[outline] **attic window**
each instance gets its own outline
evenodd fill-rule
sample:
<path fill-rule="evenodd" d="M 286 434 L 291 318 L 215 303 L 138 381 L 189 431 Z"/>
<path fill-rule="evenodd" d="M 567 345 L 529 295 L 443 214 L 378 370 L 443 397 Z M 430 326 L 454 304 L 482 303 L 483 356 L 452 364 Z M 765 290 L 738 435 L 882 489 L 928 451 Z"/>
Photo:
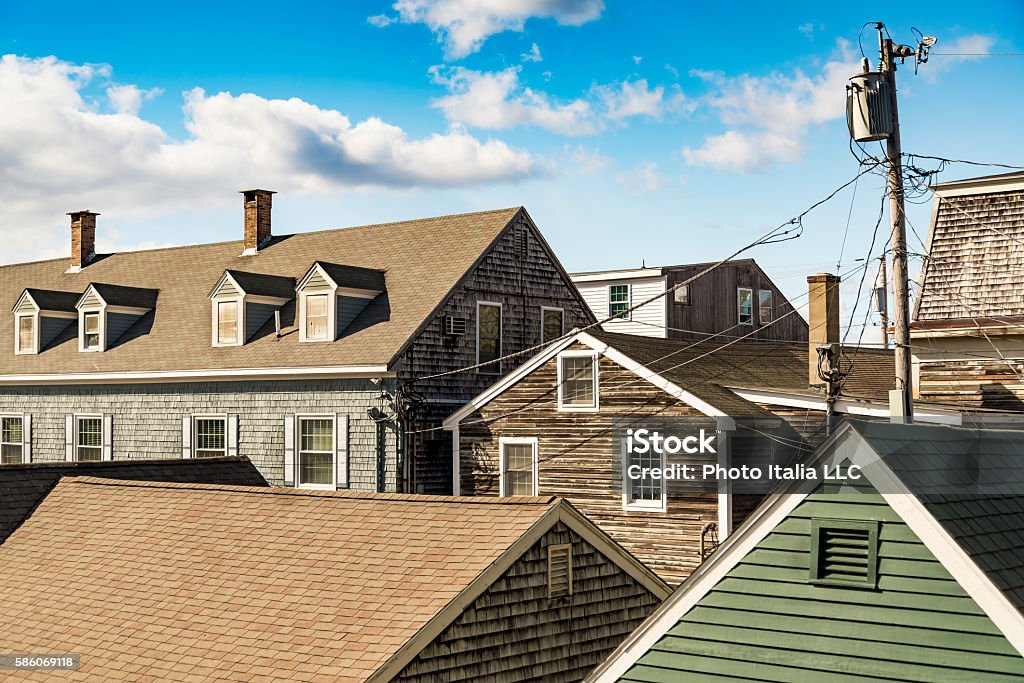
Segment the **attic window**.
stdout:
<path fill-rule="evenodd" d="M 557 598 L 568 597 L 572 595 L 573 587 L 572 544 L 567 544 L 548 546 L 548 590 L 549 598 Z"/>
<path fill-rule="evenodd" d="M 328 339 L 328 294 L 323 294 L 304 296 L 306 331 L 305 336 L 306 340 L 316 340 L 320 341 Z"/>
<path fill-rule="evenodd" d="M 83 350 L 100 350 L 100 313 L 96 312 L 84 313 Z"/>
<path fill-rule="evenodd" d="M 222 302 L 217 302 L 217 341 L 218 345 L 234 345 L 238 343 L 238 335 L 239 301 L 224 301 Z"/>
<path fill-rule="evenodd" d="M 22 315 L 17 318 L 18 323 L 17 328 L 17 353 L 22 354 L 27 354 L 34 353 L 35 349 L 35 323 L 36 319 L 34 315 Z"/>
<path fill-rule="evenodd" d="M 877 584 L 878 543 L 879 527 L 878 522 L 822 519 L 813 519 L 811 528 L 810 579 L 811 583 L 857 586 L 875 588 Z"/>

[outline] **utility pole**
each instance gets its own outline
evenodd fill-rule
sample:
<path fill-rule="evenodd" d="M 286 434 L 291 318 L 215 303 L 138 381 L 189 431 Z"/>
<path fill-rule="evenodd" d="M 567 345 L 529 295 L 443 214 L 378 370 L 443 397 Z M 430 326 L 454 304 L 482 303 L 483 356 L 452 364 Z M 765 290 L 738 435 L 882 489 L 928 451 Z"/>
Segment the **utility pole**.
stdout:
<path fill-rule="evenodd" d="M 901 159 L 901 148 L 896 81 L 896 57 L 915 56 L 915 51 L 906 46 L 895 46 L 890 38 L 883 37 L 883 25 L 879 24 L 875 26 L 878 31 L 881 56 L 880 71 L 888 83 L 891 100 L 892 132 L 887 136 L 886 153 L 888 164 L 888 182 L 890 214 L 892 225 L 891 241 L 894 299 L 894 332 L 896 388 L 899 392 L 903 410 L 897 413 L 910 421 L 913 417 L 910 339 L 909 278 L 904 205 L 904 190 Z"/>
<path fill-rule="evenodd" d="M 882 343 L 884 349 L 889 350 L 889 340 L 888 327 L 889 323 L 888 312 L 888 288 L 886 268 L 886 257 L 884 253 L 879 257 L 879 267 L 874 288 L 874 301 L 876 309 L 880 316 Z"/>

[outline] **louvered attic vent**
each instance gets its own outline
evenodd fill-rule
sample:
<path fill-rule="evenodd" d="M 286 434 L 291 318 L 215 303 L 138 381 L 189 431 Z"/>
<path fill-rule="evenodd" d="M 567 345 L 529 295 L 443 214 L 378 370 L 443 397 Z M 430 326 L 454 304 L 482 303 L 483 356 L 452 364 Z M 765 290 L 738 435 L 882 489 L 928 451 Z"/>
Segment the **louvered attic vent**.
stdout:
<path fill-rule="evenodd" d="M 567 597 L 572 595 L 572 544 L 548 546 L 548 578 L 549 598 Z"/>
<path fill-rule="evenodd" d="M 444 316 L 442 320 L 444 335 L 449 336 L 464 336 L 467 332 L 467 319 L 463 317 Z"/>
<path fill-rule="evenodd" d="M 812 523 L 811 555 L 810 560 L 810 579 L 812 583 L 850 585 L 874 588 L 877 584 L 878 522 L 815 519 Z"/>

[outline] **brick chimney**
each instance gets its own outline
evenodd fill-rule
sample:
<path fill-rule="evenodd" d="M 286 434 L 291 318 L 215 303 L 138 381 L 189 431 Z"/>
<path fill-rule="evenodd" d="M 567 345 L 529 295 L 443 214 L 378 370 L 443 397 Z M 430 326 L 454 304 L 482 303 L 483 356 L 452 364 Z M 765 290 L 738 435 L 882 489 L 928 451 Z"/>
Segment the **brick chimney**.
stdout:
<path fill-rule="evenodd" d="M 818 376 L 818 347 L 840 343 L 839 298 L 839 288 L 840 280 L 838 276 L 826 273 L 818 273 L 807 277 L 809 294 L 808 307 L 809 337 L 808 360 L 810 385 L 824 387 L 826 383 Z"/>
<path fill-rule="evenodd" d="M 95 245 L 96 217 L 100 214 L 87 210 L 67 213 L 71 218 L 71 262 L 68 272 L 78 272 L 95 257 Z"/>
<path fill-rule="evenodd" d="M 272 236 L 271 216 L 273 191 L 257 189 L 242 191 L 244 202 L 244 249 L 241 255 L 254 255 L 267 243 Z"/>

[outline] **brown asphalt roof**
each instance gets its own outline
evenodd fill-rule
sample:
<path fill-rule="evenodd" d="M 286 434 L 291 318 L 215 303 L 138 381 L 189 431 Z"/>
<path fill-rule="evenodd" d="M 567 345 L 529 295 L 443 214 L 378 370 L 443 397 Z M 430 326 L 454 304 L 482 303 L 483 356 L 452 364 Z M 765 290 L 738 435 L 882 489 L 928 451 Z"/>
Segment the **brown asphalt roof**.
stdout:
<path fill-rule="evenodd" d="M 68 258 L 0 267 L 0 300 L 12 307 L 25 288 L 81 293 L 93 282 L 159 290 L 155 310 L 145 316 L 105 353 L 79 354 L 74 325 L 38 355 L 0 354 L 0 375 L 233 368 L 374 365 L 387 363 L 522 208 L 514 208 L 385 224 L 278 236 L 255 256 L 241 257 L 242 241 L 102 255 L 76 274 L 67 274 Z M 294 304 L 286 305 L 282 311 L 283 337 L 275 338 L 272 321 L 244 347 L 212 348 L 209 292 L 227 269 L 300 279 L 317 260 L 327 263 L 385 271 L 386 291 L 367 306 L 338 341 L 326 344 L 299 344 L 294 324 Z M 0 340 L 13 338 L 13 315 L 0 315 Z"/>
<path fill-rule="evenodd" d="M 157 460 L 128 460 L 97 462 L 46 462 L 0 465 L 0 544 L 4 541 L 33 510 L 62 477 L 87 476 L 116 479 L 175 482 L 189 482 L 257 486 L 266 486 L 267 482 L 251 462 L 244 456 L 227 456 L 223 457 Z"/>
<path fill-rule="evenodd" d="M 697 342 L 651 338 L 599 331 L 594 335 L 667 379 L 725 411 L 737 410 L 746 405 L 718 405 L 728 399 L 721 387 L 772 390 L 808 394 L 808 344 L 765 341 L 739 342 L 723 348 L 728 339 L 710 339 Z M 888 400 L 888 391 L 894 387 L 893 351 L 847 348 L 840 366 L 844 371 L 854 367 L 843 387 L 843 396 Z M 729 392 L 733 400 L 743 400 Z"/>
<path fill-rule="evenodd" d="M 553 497 L 509 500 L 118 481 L 89 478 L 64 478 L 0 548 L 0 652 L 81 653 L 81 670 L 60 677 L 81 680 L 309 680 L 364 681 L 527 531 L 561 503 Z M 52 672 L 35 672 L 40 681 Z"/>

